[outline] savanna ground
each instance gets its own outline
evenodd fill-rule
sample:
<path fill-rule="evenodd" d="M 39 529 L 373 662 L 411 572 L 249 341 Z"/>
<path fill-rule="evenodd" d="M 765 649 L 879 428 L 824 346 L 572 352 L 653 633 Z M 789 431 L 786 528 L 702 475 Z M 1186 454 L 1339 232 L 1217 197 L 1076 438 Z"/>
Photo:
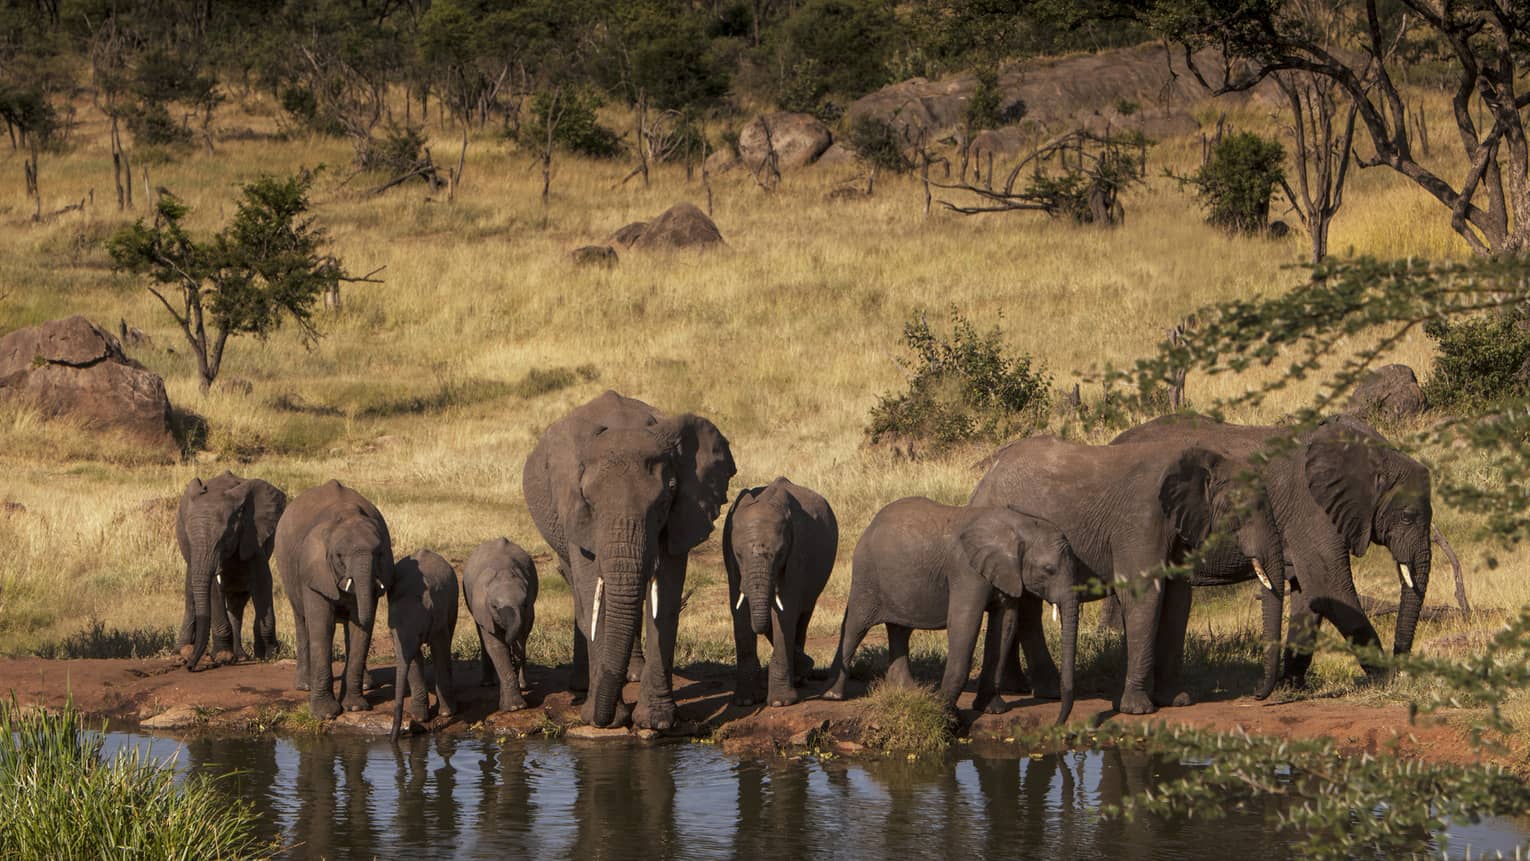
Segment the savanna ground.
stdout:
<path fill-rule="evenodd" d="M 976 446 L 911 461 L 865 444 L 864 425 L 878 395 L 901 388 L 902 325 L 921 309 L 943 327 L 950 306 L 983 328 L 1000 325 L 1006 345 L 1044 363 L 1060 392 L 1077 374 L 1148 354 L 1170 326 L 1203 303 L 1287 290 L 1304 280 L 1305 236 L 1276 240 L 1229 237 L 1203 224 L 1197 203 L 1162 171 L 1190 172 L 1199 163 L 1199 140 L 1165 140 L 1150 152 L 1149 182 L 1126 195 L 1126 225 L 1105 231 L 1023 214 L 969 218 L 922 208 L 916 180 L 883 178 L 873 199 L 830 201 L 826 193 L 857 176 L 853 165 L 791 172 L 770 195 L 741 170 L 713 177 L 714 216 L 729 246 L 718 253 L 627 254 L 614 269 L 576 267 L 567 252 L 686 199 L 704 205 L 707 192 L 678 167 L 657 167 L 650 187 L 620 182 L 631 164 L 558 158 L 549 207 L 539 201 L 541 177 L 529 156 L 490 131 L 472 133 L 464 183 L 450 203 L 414 184 L 369 197 L 378 176 L 349 181 L 350 145 L 336 139 L 222 140 L 215 151 L 149 165 L 149 180 L 192 205 L 191 228 L 212 231 L 228 217 L 240 181 L 327 164 L 311 198 L 337 254 L 357 274 L 381 267 L 384 283 L 347 286 L 341 312 L 320 312 L 321 340 L 306 346 L 293 326 L 264 341 L 233 340 L 221 376 L 251 383 L 202 391 L 180 332 L 138 281 L 112 273 L 101 240 L 144 210 L 140 175 L 136 214 L 115 211 L 106 130 L 89 108 L 68 153 L 42 157 L 44 211 L 94 194 L 95 205 L 35 225 L 21 187 L 20 153 L 0 151 L 0 241 L 0 332 L 80 312 L 113 331 L 120 319 L 152 336 L 154 346 L 129 352 L 164 378 L 173 404 L 207 420 L 202 449 L 174 461 L 10 407 L 0 413 L 0 502 L 0 560 L 0 653 L 60 658 L 152 656 L 169 650 L 180 618 L 184 568 L 172 537 L 175 502 L 189 478 L 229 470 L 265 478 L 293 493 L 336 477 L 375 500 L 388 519 L 399 555 L 427 546 L 460 563 L 480 541 L 503 534 L 538 554 L 542 588 L 532 661 L 554 667 L 570 657 L 570 600 L 520 497 L 521 466 L 542 428 L 608 387 L 668 410 L 706 414 L 729 436 L 739 469 L 732 492 L 784 474 L 825 494 L 841 522 L 840 559 L 814 619 L 809 650 L 821 667 L 831 660 L 856 540 L 877 509 L 907 494 L 963 503 L 980 475 L 973 465 L 991 446 Z M 1356 172 L 1331 238 L 1336 253 L 1441 258 L 1465 255 L 1442 207 L 1382 168 Z M 1477 620 L 1422 623 L 1416 646 L 1426 652 L 1473 647 L 1530 597 L 1530 565 L 1479 538 L 1481 523 L 1436 501 L 1435 518 L 1461 555 Z M 1215 701 L 1243 696 L 1257 675 L 1256 605 L 1247 589 L 1197 591 L 1189 665 L 1192 689 Z M 734 653 L 717 533 L 692 556 L 676 666 L 728 680 Z M 1375 707 L 1382 723 L 1400 723 L 1417 682 L 1360 688 L 1357 665 L 1325 629 L 1308 708 Z M 1086 609 L 1081 659 L 1082 694 L 1111 696 L 1120 686 L 1120 642 L 1093 631 L 1094 609 Z M 1396 573 L 1383 549 L 1355 561 L 1360 592 L 1395 601 Z M 1310 400 L 1313 384 L 1297 384 L 1230 418 L 1271 423 Z M 1243 376 L 1190 377 L 1192 406 L 1238 394 L 1273 370 Z M 271 105 L 255 100 L 220 112 L 219 126 L 275 130 Z M 1429 374 L 1434 345 L 1416 332 L 1388 357 Z M 943 632 L 916 634 L 919 664 L 931 675 L 944 653 Z M 1255 102 L 1230 116 L 1236 126 L 1274 130 L 1273 107 Z M 433 129 L 437 161 L 454 161 L 458 129 Z M 34 663 L 9 661 L 0 682 L 24 691 Z M 1450 605 L 1451 581 L 1441 558 L 1428 604 Z M 456 641 L 460 658 L 477 654 L 470 617 L 462 614 Z M 279 635 L 289 643 L 293 624 L 284 598 L 277 597 Z M 1434 167 L 1455 177 L 1454 156 L 1439 146 Z M 1391 642 L 1391 616 L 1373 618 L 1384 642 Z M 228 678 L 235 670 L 200 675 L 205 686 Z M 373 663 L 386 663 L 386 638 L 379 637 Z M 1100 389 L 1084 383 L 1086 404 Z"/>

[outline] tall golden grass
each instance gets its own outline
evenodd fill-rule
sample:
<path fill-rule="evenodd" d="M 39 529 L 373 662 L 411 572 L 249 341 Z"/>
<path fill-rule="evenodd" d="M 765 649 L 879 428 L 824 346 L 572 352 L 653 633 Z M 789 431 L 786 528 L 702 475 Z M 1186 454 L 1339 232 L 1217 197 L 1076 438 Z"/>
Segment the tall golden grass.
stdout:
<path fill-rule="evenodd" d="M 154 338 L 134 356 L 165 377 L 172 402 L 207 419 L 207 451 L 172 463 L 10 407 L 0 413 L 0 498 L 26 507 L 0 517 L 0 650 L 23 653 L 63 639 L 95 619 L 111 628 L 169 628 L 179 623 L 183 569 L 172 536 L 174 498 L 191 477 L 225 470 L 264 477 L 294 493 L 335 476 L 374 499 L 388 518 L 399 554 L 427 546 L 461 561 L 479 541 L 501 534 L 545 554 L 520 496 L 520 469 L 541 428 L 608 387 L 668 410 L 705 413 L 729 436 L 739 468 L 733 491 L 785 474 L 826 494 L 842 523 L 840 562 L 813 623 L 811 651 L 827 665 L 848 587 L 850 550 L 878 508 L 906 494 L 963 502 L 977 479 L 978 448 L 911 462 L 865 446 L 863 428 L 878 395 L 902 386 L 899 335 L 910 314 L 953 307 L 1048 367 L 1058 387 L 1071 387 L 1075 373 L 1145 355 L 1182 316 L 1208 302 L 1287 290 L 1301 282 L 1307 242 L 1299 230 L 1285 240 L 1229 237 L 1203 224 L 1196 201 L 1161 172 L 1194 170 L 1199 142 L 1167 140 L 1152 151 L 1149 183 L 1126 196 L 1127 223 L 1108 231 L 1025 214 L 971 218 L 921 210 L 922 192 L 915 179 L 885 179 L 872 199 L 831 202 L 826 192 L 855 176 L 854 166 L 790 172 L 776 193 L 765 193 L 739 171 L 714 177 L 715 216 L 728 248 L 713 253 L 629 254 L 612 270 L 574 266 L 567 252 L 705 191 L 678 168 L 658 167 L 650 186 L 620 182 L 631 165 L 558 158 L 549 207 L 539 204 L 540 177 L 527 156 L 489 131 L 472 135 L 464 183 L 451 203 L 414 185 L 369 197 L 367 176 L 348 181 L 349 145 L 330 139 L 223 141 L 215 152 L 148 166 L 151 186 L 169 188 L 193 207 L 191 227 L 210 231 L 230 215 L 237 184 L 260 174 L 328 164 L 312 199 L 337 253 L 356 272 L 383 266 L 384 284 L 347 287 L 341 312 L 320 314 L 321 341 L 307 349 L 294 329 L 231 343 L 222 376 L 250 381 L 250 393 L 222 387 L 202 393 L 180 333 L 138 282 L 112 273 L 100 241 L 117 226 L 144 213 L 141 175 L 135 212 L 116 212 L 105 130 L 88 109 L 71 152 L 42 158 L 44 210 L 94 194 L 94 207 L 32 225 L 17 153 L 0 152 L 0 331 L 79 312 L 112 329 L 122 319 Z M 1441 257 L 1465 254 L 1443 208 L 1393 173 L 1358 170 L 1331 237 L 1337 253 Z M 733 648 L 716 535 L 693 559 L 680 658 L 730 660 Z M 1488 568 L 1478 522 L 1437 503 L 1436 518 L 1461 551 L 1477 606 L 1517 608 L 1530 594 L 1523 560 Z M 569 606 L 554 565 L 544 564 L 537 653 L 550 661 L 568 654 Z M 1254 605 L 1242 595 L 1204 596 L 1191 627 L 1198 632 L 1233 632 L 1255 625 Z M 1315 387 L 1305 382 L 1234 416 L 1248 422 L 1270 422 L 1307 401 Z M 1396 576 L 1377 550 L 1356 563 L 1362 593 L 1394 597 Z M 1260 374 L 1189 378 L 1189 398 L 1204 404 L 1263 379 Z M 1422 335 L 1404 341 L 1390 358 L 1429 373 L 1433 347 Z M 1326 684 L 1344 688 L 1356 664 L 1329 649 L 1317 666 Z M 255 104 L 221 122 L 272 128 L 269 106 Z M 1233 116 L 1243 126 L 1274 130 L 1273 109 L 1252 106 Z M 1429 603 L 1449 602 L 1450 586 L 1442 560 Z M 1448 630 L 1426 622 L 1418 640 L 1424 649 Z M 456 130 L 442 129 L 435 152 L 455 152 Z M 1437 166 L 1454 176 L 1448 146 L 1436 146 Z M 278 600 L 283 638 L 292 635 L 284 600 Z M 566 386 L 546 384 L 556 368 Z M 1390 640 L 1390 618 L 1376 620 Z"/>

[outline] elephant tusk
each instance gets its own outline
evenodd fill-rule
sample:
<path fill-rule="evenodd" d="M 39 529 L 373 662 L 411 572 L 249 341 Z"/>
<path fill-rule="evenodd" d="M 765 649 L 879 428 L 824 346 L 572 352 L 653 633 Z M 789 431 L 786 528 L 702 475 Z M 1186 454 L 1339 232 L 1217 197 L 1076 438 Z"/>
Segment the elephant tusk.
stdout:
<path fill-rule="evenodd" d="M 650 592 L 650 601 L 651 613 L 654 620 L 657 621 L 659 613 L 659 585 L 656 578 L 652 582 Z"/>
<path fill-rule="evenodd" d="M 779 591 L 777 591 L 774 596 L 776 606 L 779 611 L 784 612 L 784 606 L 779 594 Z"/>
<path fill-rule="evenodd" d="M 1060 622 L 1060 613 L 1058 605 L 1054 603 L 1052 606 L 1052 620 L 1055 622 Z"/>
<path fill-rule="evenodd" d="M 215 575 L 215 580 L 217 584 L 221 586 L 222 581 L 221 578 L 221 574 L 217 574 L 219 575 Z"/>
<path fill-rule="evenodd" d="M 353 587 L 354 579 L 348 577 L 341 586 L 342 591 L 351 592 Z"/>
<path fill-rule="evenodd" d="M 1153 583 L 1155 590 L 1161 593 L 1163 589 L 1163 582 L 1161 577 L 1156 577 L 1153 579 Z"/>
<path fill-rule="evenodd" d="M 1263 586 L 1273 593 L 1275 591 L 1272 582 L 1258 559 L 1255 558 L 1251 560 L 1256 575 Z"/>
<path fill-rule="evenodd" d="M 745 600 L 745 596 L 741 591 L 736 602 L 733 609 L 736 613 L 741 608 Z"/>
<path fill-rule="evenodd" d="M 590 639 L 592 643 L 595 641 L 598 628 L 598 623 L 601 603 L 604 589 L 603 578 L 598 577 L 595 590 L 590 626 Z"/>
<path fill-rule="evenodd" d="M 1399 563 L 1398 567 L 1401 578 L 1406 585 L 1411 590 L 1416 589 L 1415 583 L 1409 568 L 1406 564 Z"/>

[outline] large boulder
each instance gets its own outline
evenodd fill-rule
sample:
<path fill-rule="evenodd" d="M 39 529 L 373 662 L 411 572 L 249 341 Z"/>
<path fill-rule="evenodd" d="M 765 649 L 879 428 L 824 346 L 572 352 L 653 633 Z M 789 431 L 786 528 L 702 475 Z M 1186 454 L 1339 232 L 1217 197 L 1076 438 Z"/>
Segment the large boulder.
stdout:
<path fill-rule="evenodd" d="M 116 338 L 80 315 L 15 331 L 0 339 L 0 397 L 25 401 L 49 417 L 67 416 L 81 421 L 86 428 L 125 432 L 152 446 L 174 448 L 176 444 L 171 428 L 169 403 L 162 378 L 127 356 Z"/>
<path fill-rule="evenodd" d="M 814 163 L 833 143 L 832 133 L 824 124 L 809 114 L 778 112 L 758 117 L 740 131 L 737 148 L 744 167 L 757 172 L 773 148 L 776 155 L 778 170 L 798 169 Z"/>
<path fill-rule="evenodd" d="M 624 227 L 611 237 L 610 242 L 622 248 L 637 251 L 671 249 L 702 249 L 723 243 L 720 232 L 713 221 L 697 207 L 689 203 L 678 203 L 650 222 L 635 222 Z"/>
<path fill-rule="evenodd" d="M 1401 364 L 1392 364 L 1378 368 L 1370 373 L 1357 385 L 1348 402 L 1347 413 L 1365 418 L 1375 418 L 1389 420 L 1411 418 L 1421 414 L 1428 408 L 1427 399 L 1412 368 Z"/>

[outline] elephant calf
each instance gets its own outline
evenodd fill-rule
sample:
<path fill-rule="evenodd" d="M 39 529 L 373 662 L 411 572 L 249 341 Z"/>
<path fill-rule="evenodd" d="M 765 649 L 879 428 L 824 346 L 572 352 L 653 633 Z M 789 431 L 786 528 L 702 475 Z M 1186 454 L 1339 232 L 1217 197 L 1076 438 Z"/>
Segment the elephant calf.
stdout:
<path fill-rule="evenodd" d="M 843 699 L 852 657 L 868 630 L 877 623 L 886 624 L 889 646 L 888 680 L 903 686 L 914 686 L 907 657 L 911 629 L 948 630 L 948 654 L 939 696 L 951 711 L 968 677 L 978 630 L 985 610 L 989 612 L 989 625 L 975 708 L 994 714 L 1006 708 L 997 695 L 996 672 L 1000 652 L 1002 604 L 1013 599 L 1045 599 L 1059 606 L 1062 632 L 1061 722 L 1066 720 L 1072 706 L 1077 628 L 1083 574 L 1063 533 L 1051 522 L 1005 506 L 969 507 L 944 505 L 922 497 L 910 497 L 889 504 L 874 517 L 854 550 L 851 591 L 826 699 Z"/>
<path fill-rule="evenodd" d="M 528 707 L 521 691 L 528 687 L 525 677 L 526 643 L 534 624 L 538 577 L 534 562 L 523 548 L 502 537 L 484 542 L 471 554 L 464 568 L 462 583 L 464 599 L 477 627 L 481 654 L 481 683 L 486 686 L 498 683 L 500 690 L 499 711 L 514 711 Z"/>
<path fill-rule="evenodd" d="M 391 737 L 397 739 L 401 726 L 406 692 L 412 696 L 411 716 L 418 721 L 428 720 L 429 713 L 422 647 L 429 644 L 435 671 L 438 713 L 445 718 L 455 712 L 452 690 L 451 648 L 458 612 L 458 581 L 452 566 L 441 556 L 429 550 L 421 550 L 396 561 L 394 568 L 394 586 L 388 594 L 389 625 L 393 635 L 396 661 L 394 710 Z"/>
<path fill-rule="evenodd" d="M 736 705 L 752 705 L 757 699 L 758 677 L 757 636 L 772 637 L 773 653 L 770 668 L 768 695 L 771 706 L 786 706 L 800 701 L 796 687 L 813 665 L 803 649 L 814 607 L 833 570 L 838 542 L 837 522 L 831 508 L 821 495 L 779 476 L 770 485 L 741 491 L 729 512 L 724 527 L 723 552 L 727 572 L 737 655 Z"/>

